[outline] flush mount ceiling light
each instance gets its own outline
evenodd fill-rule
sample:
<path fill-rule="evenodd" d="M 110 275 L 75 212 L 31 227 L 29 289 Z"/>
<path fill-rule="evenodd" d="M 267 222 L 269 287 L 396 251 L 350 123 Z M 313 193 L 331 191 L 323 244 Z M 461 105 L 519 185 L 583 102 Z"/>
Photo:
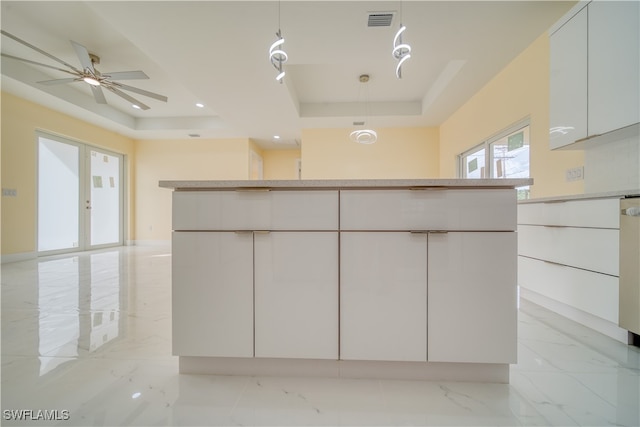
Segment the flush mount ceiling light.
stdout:
<path fill-rule="evenodd" d="M 377 140 L 377 132 L 374 130 L 365 128 L 366 120 L 361 121 L 354 121 L 353 124 L 355 126 L 361 126 L 363 127 L 355 130 L 350 133 L 350 139 L 354 142 L 362 144 L 374 144 Z M 359 76 L 359 81 L 361 84 L 359 87 L 358 101 L 360 101 L 360 89 L 364 89 L 366 91 L 365 96 L 365 118 L 368 114 L 368 91 L 366 87 L 363 87 L 370 79 L 369 75 L 364 74 Z"/>
<path fill-rule="evenodd" d="M 403 43 L 403 34 L 407 28 L 400 22 L 400 27 L 395 36 L 393 42 L 393 46 L 392 55 L 398 62 L 396 66 L 396 77 L 400 80 L 402 77 L 402 67 L 403 63 L 411 57 L 411 47 L 408 43 Z M 402 20 L 402 2 L 401 5 L 401 10 L 400 17 Z"/>
<path fill-rule="evenodd" d="M 276 31 L 277 40 L 270 46 L 269 53 L 270 62 L 277 71 L 276 82 L 277 80 L 281 84 L 286 73 L 283 69 L 283 64 L 288 61 L 288 56 L 282 48 L 285 40 L 282 36 L 280 25 L 280 2 L 278 2 L 278 14 L 279 28 L 277 32 Z"/>

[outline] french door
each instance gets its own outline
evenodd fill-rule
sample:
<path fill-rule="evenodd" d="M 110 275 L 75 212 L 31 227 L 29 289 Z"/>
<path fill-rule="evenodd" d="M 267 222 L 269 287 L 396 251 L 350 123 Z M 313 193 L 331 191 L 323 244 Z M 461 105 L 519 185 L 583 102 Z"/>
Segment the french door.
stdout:
<path fill-rule="evenodd" d="M 123 156 L 119 154 L 55 136 L 38 133 L 38 226 L 37 241 L 38 253 L 43 255 L 123 245 Z"/>

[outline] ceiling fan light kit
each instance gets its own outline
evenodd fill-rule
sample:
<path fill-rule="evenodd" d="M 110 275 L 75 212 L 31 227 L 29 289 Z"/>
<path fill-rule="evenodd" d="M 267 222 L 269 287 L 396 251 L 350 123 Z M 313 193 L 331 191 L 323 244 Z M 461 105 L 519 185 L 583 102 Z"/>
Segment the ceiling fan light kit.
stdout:
<path fill-rule="evenodd" d="M 164 102 L 169 101 L 166 96 L 161 95 L 117 82 L 121 80 L 150 79 L 143 71 L 132 71 L 101 73 L 95 68 L 95 64 L 100 64 L 100 58 L 96 55 L 90 54 L 84 46 L 74 41 L 70 41 L 82 66 L 81 70 L 4 30 L 0 30 L 1 34 L 67 67 L 67 69 L 60 68 L 2 53 L 2 56 L 28 63 L 57 70 L 75 76 L 70 78 L 48 80 L 36 82 L 45 85 L 53 85 L 71 83 L 79 81 L 87 83 L 91 89 L 95 100 L 99 104 L 107 104 L 102 88 L 106 89 L 129 102 L 136 109 L 147 110 L 151 108 L 123 91 L 123 90 L 135 93 Z"/>

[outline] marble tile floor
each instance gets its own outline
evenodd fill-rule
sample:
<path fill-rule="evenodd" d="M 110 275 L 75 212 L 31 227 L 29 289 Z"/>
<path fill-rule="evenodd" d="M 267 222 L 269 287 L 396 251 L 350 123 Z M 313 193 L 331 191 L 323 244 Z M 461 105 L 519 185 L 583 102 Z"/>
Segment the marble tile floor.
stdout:
<path fill-rule="evenodd" d="M 178 374 L 177 358 L 171 355 L 170 290 L 170 252 L 168 247 L 124 247 L 79 254 L 43 258 L 2 265 L 1 310 L 1 383 L 2 425 L 50 425 L 89 426 L 114 425 L 161 426 L 203 425 L 261 425 L 278 426 L 301 425 L 402 426 L 406 425 L 473 426 L 571 426 L 640 425 L 640 349 L 624 345 L 523 300 L 519 312 L 519 362 L 511 367 L 511 384 L 276 377 L 244 377 Z M 47 416 L 58 419 L 47 421 L 40 418 Z M 21 414 L 29 420 L 13 419 Z M 37 410 L 59 411 L 45 414 Z"/>

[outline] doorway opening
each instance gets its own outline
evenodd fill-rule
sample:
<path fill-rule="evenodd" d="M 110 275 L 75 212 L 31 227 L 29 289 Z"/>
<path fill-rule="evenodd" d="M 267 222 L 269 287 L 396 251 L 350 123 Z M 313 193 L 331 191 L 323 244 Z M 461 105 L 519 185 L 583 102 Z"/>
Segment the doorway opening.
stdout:
<path fill-rule="evenodd" d="M 124 213 L 123 180 L 124 155 L 56 136 L 39 133 L 37 149 L 38 163 L 38 204 L 37 213 L 38 219 L 37 246 L 39 255 L 45 255 L 95 249 L 122 245 L 124 241 L 123 222 Z"/>

